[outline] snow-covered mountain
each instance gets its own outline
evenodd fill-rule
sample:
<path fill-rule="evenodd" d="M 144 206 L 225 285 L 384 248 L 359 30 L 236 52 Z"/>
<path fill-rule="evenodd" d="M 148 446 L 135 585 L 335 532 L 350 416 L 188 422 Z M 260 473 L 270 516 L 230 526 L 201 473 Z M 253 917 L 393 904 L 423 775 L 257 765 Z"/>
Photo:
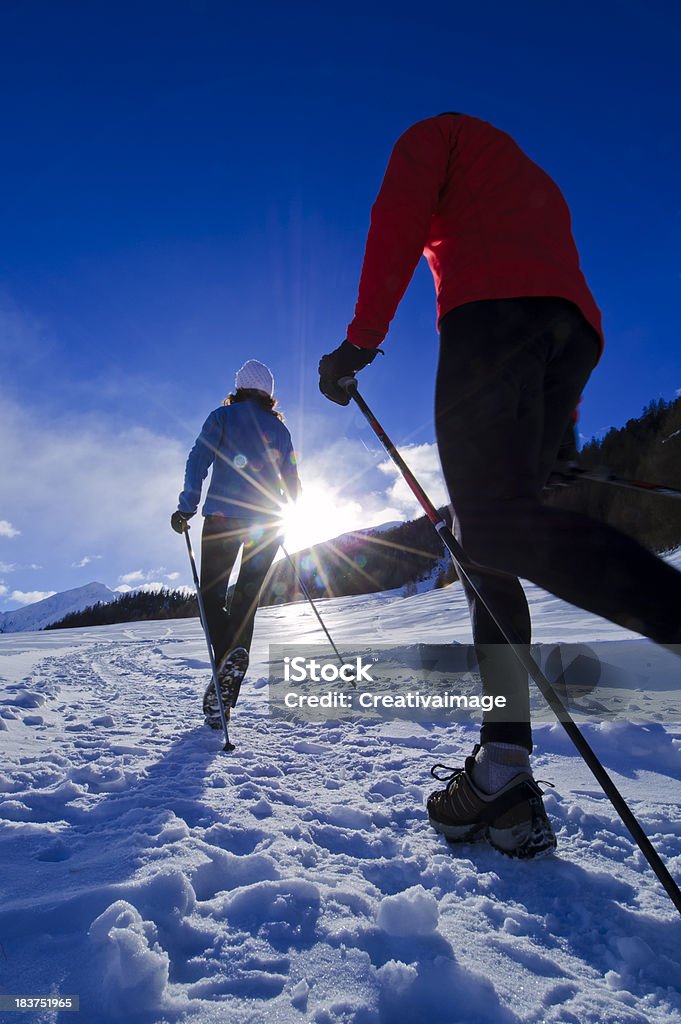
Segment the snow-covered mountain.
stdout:
<path fill-rule="evenodd" d="M 50 624 L 58 621 L 66 615 L 101 602 L 109 602 L 120 596 L 102 583 L 92 582 L 86 585 L 53 595 L 40 601 L 16 610 L 0 613 L 0 633 L 7 633 L 40 630 Z"/>
<path fill-rule="evenodd" d="M 370 527 L 360 531 L 355 531 L 357 532 L 370 535 L 382 533 L 402 526 L 404 521 L 402 520 L 391 520 L 383 523 L 377 526 Z"/>

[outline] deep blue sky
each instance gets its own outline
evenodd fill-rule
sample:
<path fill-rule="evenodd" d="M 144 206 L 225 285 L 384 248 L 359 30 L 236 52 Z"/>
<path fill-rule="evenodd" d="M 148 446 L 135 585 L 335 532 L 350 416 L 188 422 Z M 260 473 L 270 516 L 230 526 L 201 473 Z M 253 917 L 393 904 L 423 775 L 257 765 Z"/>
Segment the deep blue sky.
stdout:
<path fill-rule="evenodd" d="M 511 133 L 560 184 L 570 204 L 584 270 L 603 311 L 608 348 L 583 402 L 581 431 L 588 436 L 625 421 L 655 397 L 672 398 L 681 385 L 678 337 L 680 200 L 679 71 L 681 16 L 676 2 L 483 2 L 479 4 L 394 2 L 361 4 L 185 2 L 103 4 L 6 0 L 0 7 L 0 174 L 3 202 L 0 284 L 2 394 L 45 430 L 88 423 L 115 429 L 142 427 L 189 445 L 206 414 L 227 393 L 236 367 L 251 355 L 271 363 L 298 448 L 318 453 L 328 436 L 366 437 L 351 414 L 323 403 L 315 388 L 318 356 L 339 344 L 352 313 L 370 209 L 394 140 L 411 122 L 452 108 L 484 117 Z M 430 442 L 433 378 L 437 352 L 432 283 L 425 263 L 419 268 L 388 338 L 386 357 L 363 375 L 365 393 L 400 442 Z M 17 502 L 0 516 L 13 522 L 27 511 Z M 135 503 L 122 480 L 121 503 Z M 28 452 L 25 472 L 36 486 Z"/>

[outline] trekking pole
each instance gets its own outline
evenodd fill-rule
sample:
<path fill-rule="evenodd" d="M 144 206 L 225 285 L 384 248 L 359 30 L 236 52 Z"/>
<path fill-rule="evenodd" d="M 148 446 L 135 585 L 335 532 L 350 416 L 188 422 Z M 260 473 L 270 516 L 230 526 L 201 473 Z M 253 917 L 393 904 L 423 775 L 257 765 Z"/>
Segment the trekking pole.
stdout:
<path fill-rule="evenodd" d="M 563 473 L 559 463 L 554 470 L 554 478 L 556 483 L 566 486 L 583 481 L 590 481 L 608 484 L 619 487 L 677 499 L 681 499 L 681 489 L 653 483 L 641 480 L 622 477 L 605 467 L 601 469 L 586 470 L 576 466 L 567 466 L 567 471 Z"/>
<path fill-rule="evenodd" d="M 207 644 L 213 681 L 215 687 L 220 715 L 224 731 L 225 741 L 223 751 L 230 752 L 235 749 L 235 745 L 230 742 L 228 729 L 227 716 L 219 683 L 216 663 L 208 629 L 207 621 L 200 586 L 194 554 L 189 535 L 189 527 L 186 523 L 184 532 L 197 598 L 201 622 Z"/>
<path fill-rule="evenodd" d="M 345 664 L 320 614 L 312 597 L 304 583 L 292 559 L 283 543 L 281 546 L 285 556 L 289 563 L 300 588 L 308 602 L 309 602 L 318 621 L 337 657 L 341 667 Z M 353 685 L 356 689 L 356 684 L 353 680 Z"/>
<path fill-rule="evenodd" d="M 510 648 L 531 677 L 613 805 L 676 908 L 681 915 L 681 891 L 618 789 L 570 715 L 567 709 L 533 657 L 527 651 L 525 646 L 514 640 L 510 631 L 506 629 L 482 596 L 472 577 L 476 567 L 466 556 L 464 551 L 422 488 L 361 395 L 354 377 L 344 377 L 337 382 L 358 406 L 389 456 L 401 471 L 404 479 L 438 533 L 445 547 L 451 556 L 460 578 L 464 579 L 475 593 L 493 619 Z"/>

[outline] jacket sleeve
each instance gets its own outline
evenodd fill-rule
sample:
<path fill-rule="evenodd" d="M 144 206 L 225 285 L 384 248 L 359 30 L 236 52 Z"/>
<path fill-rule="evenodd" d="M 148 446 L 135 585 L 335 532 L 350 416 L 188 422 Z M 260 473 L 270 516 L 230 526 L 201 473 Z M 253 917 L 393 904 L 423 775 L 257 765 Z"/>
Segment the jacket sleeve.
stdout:
<path fill-rule="evenodd" d="M 301 486 L 298 474 L 295 454 L 291 438 L 287 431 L 287 443 L 284 447 L 284 455 L 281 466 L 280 473 L 286 498 L 291 501 L 296 501 L 300 495 L 301 491 Z"/>
<path fill-rule="evenodd" d="M 371 349 L 376 348 L 384 338 L 401 299 L 411 279 L 428 239 L 431 219 L 437 208 L 440 192 L 446 180 L 450 153 L 450 147 L 446 127 L 441 118 L 431 118 L 414 125 L 401 136 L 394 147 L 380 191 L 372 209 L 370 228 L 367 240 L 354 319 L 348 327 L 347 338 L 353 345 Z"/>
<path fill-rule="evenodd" d="M 179 497 L 178 508 L 181 512 L 195 513 L 197 509 L 201 496 L 202 485 L 209 469 L 213 462 L 221 440 L 222 428 L 219 410 L 215 410 L 207 418 L 197 439 L 188 456 L 185 472 L 184 487 Z"/>

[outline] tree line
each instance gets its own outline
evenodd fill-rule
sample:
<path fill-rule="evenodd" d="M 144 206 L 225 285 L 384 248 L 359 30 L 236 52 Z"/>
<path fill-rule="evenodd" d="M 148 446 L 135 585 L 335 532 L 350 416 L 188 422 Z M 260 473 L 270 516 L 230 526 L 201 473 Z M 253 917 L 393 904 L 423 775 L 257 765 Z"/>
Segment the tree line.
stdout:
<path fill-rule="evenodd" d="M 640 417 L 628 421 L 623 427 L 609 429 L 602 439 L 589 441 L 579 453 L 578 465 L 587 472 L 606 468 L 622 477 L 647 481 L 681 489 L 681 396 L 673 401 L 655 400 L 648 404 Z M 552 504 L 582 512 L 616 526 L 656 552 L 668 552 L 681 545 L 681 500 L 625 489 L 608 484 L 584 481 L 555 491 L 546 499 Z"/>
<path fill-rule="evenodd" d="M 137 621 L 194 617 L 198 615 L 198 603 L 195 595 L 179 590 L 163 588 L 156 591 L 138 591 L 125 594 L 110 602 L 101 602 L 77 612 L 70 613 L 60 620 L 45 627 L 47 629 L 74 628 Z"/>

